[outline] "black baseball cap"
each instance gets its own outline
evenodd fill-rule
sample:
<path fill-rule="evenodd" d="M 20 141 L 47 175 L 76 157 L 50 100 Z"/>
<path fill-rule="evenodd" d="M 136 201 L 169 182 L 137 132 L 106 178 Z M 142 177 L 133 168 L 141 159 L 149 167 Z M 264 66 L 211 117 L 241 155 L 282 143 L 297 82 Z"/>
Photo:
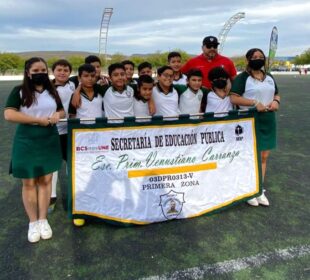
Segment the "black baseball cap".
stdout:
<path fill-rule="evenodd" d="M 219 45 L 219 43 L 217 38 L 213 36 L 208 36 L 204 38 L 202 44 L 203 42 L 203 46 L 212 44 L 216 45 Z"/>

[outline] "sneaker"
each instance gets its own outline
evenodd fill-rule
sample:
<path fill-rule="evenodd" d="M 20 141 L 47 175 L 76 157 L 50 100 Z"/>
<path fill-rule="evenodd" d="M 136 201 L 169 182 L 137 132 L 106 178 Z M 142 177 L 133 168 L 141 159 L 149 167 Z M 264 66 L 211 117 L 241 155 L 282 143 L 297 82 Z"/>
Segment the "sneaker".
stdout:
<path fill-rule="evenodd" d="M 258 203 L 264 206 L 269 206 L 270 204 L 268 199 L 267 198 L 263 192 L 262 195 L 256 198 Z"/>
<path fill-rule="evenodd" d="M 52 236 L 52 230 L 47 220 L 45 219 L 39 221 L 40 235 L 42 239 L 47 240 L 45 239 L 50 239 Z"/>
<path fill-rule="evenodd" d="M 28 241 L 32 243 L 38 242 L 40 239 L 40 230 L 38 221 L 33 222 L 29 223 L 28 236 Z"/>
<path fill-rule="evenodd" d="M 76 226 L 80 227 L 84 225 L 85 223 L 85 219 L 73 219 L 73 224 Z"/>
<path fill-rule="evenodd" d="M 252 199 L 247 200 L 247 203 L 252 206 L 259 206 L 259 204 L 256 198 L 252 198 Z"/>
<path fill-rule="evenodd" d="M 56 205 L 57 197 L 51 197 L 50 202 L 48 209 L 48 213 L 50 214 L 51 213 L 54 211 Z"/>

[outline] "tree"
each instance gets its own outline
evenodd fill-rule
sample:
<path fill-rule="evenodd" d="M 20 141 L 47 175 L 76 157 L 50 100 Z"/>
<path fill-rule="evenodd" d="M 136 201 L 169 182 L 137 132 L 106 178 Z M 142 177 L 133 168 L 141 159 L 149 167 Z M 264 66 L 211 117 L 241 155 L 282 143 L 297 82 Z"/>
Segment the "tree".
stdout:
<path fill-rule="evenodd" d="M 140 56 L 132 56 L 128 59 L 130 60 L 134 63 L 136 68 L 137 68 L 137 66 L 143 62 L 144 60 L 145 62 L 145 58 Z"/>
<path fill-rule="evenodd" d="M 72 56 L 69 56 L 67 60 L 69 61 L 72 66 L 73 71 L 77 71 L 78 67 L 85 63 L 85 61 L 84 63 L 85 59 L 84 56 L 76 55 Z"/>
<path fill-rule="evenodd" d="M 233 57 L 231 58 L 234 63 L 235 66 L 238 71 L 244 71 L 246 67 L 246 61 L 245 57 L 241 56 L 236 56 L 238 57 Z"/>
<path fill-rule="evenodd" d="M 193 57 L 193 56 L 184 51 L 180 49 L 176 49 L 175 51 L 180 53 L 182 58 L 182 63 L 184 63 L 188 61 L 189 59 Z M 168 57 L 168 53 L 167 51 L 167 55 Z"/>
<path fill-rule="evenodd" d="M 10 53 L 0 53 L 0 72 L 3 76 L 9 70 L 16 70 L 21 63 L 21 59 L 22 60 L 18 55 Z"/>
<path fill-rule="evenodd" d="M 49 68 L 52 68 L 52 65 L 58 60 L 60 59 L 57 57 L 52 57 L 48 59 L 47 62 Z"/>
<path fill-rule="evenodd" d="M 301 65 L 310 64 L 310 48 L 309 48 L 300 55 L 295 57 L 294 61 L 293 59 L 294 64 L 299 65 Z"/>
<path fill-rule="evenodd" d="M 112 55 L 110 61 L 108 62 L 110 63 L 108 64 L 119 63 L 126 59 L 126 56 L 124 54 L 120 53 L 116 53 Z"/>
<path fill-rule="evenodd" d="M 107 64 L 109 65 L 116 62 L 120 62 L 126 59 L 130 60 L 134 63 L 136 67 L 143 62 L 146 61 L 152 64 L 154 70 L 159 67 L 168 64 L 168 59 L 167 61 L 168 53 L 170 52 L 165 51 L 167 52 L 156 51 L 155 53 L 141 56 L 135 55 L 128 57 L 127 57 L 121 53 L 116 53 L 111 56 L 110 59 Z M 187 60 L 192 57 L 184 51 L 180 50 L 174 50 L 181 54 L 182 60 L 183 63 L 187 61 Z"/>
<path fill-rule="evenodd" d="M 167 53 L 162 53 L 159 51 L 157 51 L 157 52 L 148 56 L 146 61 L 150 62 L 152 64 L 153 68 L 157 68 L 164 65 L 167 65 Z"/>

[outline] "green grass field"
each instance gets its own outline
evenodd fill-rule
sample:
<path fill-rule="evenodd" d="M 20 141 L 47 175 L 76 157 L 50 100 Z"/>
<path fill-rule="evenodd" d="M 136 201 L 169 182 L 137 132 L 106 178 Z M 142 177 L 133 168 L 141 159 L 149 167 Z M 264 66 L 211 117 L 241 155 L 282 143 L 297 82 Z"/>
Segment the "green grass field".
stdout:
<path fill-rule="evenodd" d="M 310 149 L 310 127 L 309 123 L 310 99 L 310 76 L 276 76 L 282 98 L 280 111 L 278 113 L 278 149 L 272 152 L 268 165 L 265 186 L 271 204 L 269 208 L 248 206 L 243 203 L 216 214 L 187 220 L 177 220 L 145 226 L 122 228 L 99 222 L 88 223 L 84 228 L 75 228 L 69 219 L 61 201 L 65 194 L 66 180 L 62 179 L 58 191 L 59 200 L 55 212 L 48 217 L 54 233 L 52 240 L 31 244 L 27 240 L 28 221 L 21 202 L 21 181 L 8 176 L 11 147 L 15 126 L 4 121 L 2 112 L 0 119 L 1 143 L 0 156 L 0 205 L 1 221 L 0 234 L 1 268 L 0 279 L 229 279 L 310 279 L 310 204 L 308 200 L 310 196 Z M 0 82 L 0 102 L 2 111 L 10 90 L 16 82 Z M 64 167 L 61 178 L 65 178 Z"/>

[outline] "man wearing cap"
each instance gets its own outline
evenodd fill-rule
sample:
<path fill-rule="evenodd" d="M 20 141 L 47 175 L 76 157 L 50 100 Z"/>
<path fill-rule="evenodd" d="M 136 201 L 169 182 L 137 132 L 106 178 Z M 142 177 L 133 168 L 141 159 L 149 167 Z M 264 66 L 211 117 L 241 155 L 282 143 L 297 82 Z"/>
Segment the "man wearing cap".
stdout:
<path fill-rule="evenodd" d="M 181 72 L 185 74 L 191 69 L 198 69 L 202 71 L 203 77 L 202 85 L 207 88 L 211 89 L 211 85 L 208 79 L 208 75 L 209 71 L 215 67 L 223 67 L 229 75 L 231 81 L 236 76 L 237 72 L 235 67 L 232 61 L 228 58 L 219 54 L 217 49 L 219 44 L 217 38 L 213 36 L 208 36 L 203 39 L 202 45 L 202 49 L 203 53 L 187 61 L 185 65 L 181 68 Z"/>

